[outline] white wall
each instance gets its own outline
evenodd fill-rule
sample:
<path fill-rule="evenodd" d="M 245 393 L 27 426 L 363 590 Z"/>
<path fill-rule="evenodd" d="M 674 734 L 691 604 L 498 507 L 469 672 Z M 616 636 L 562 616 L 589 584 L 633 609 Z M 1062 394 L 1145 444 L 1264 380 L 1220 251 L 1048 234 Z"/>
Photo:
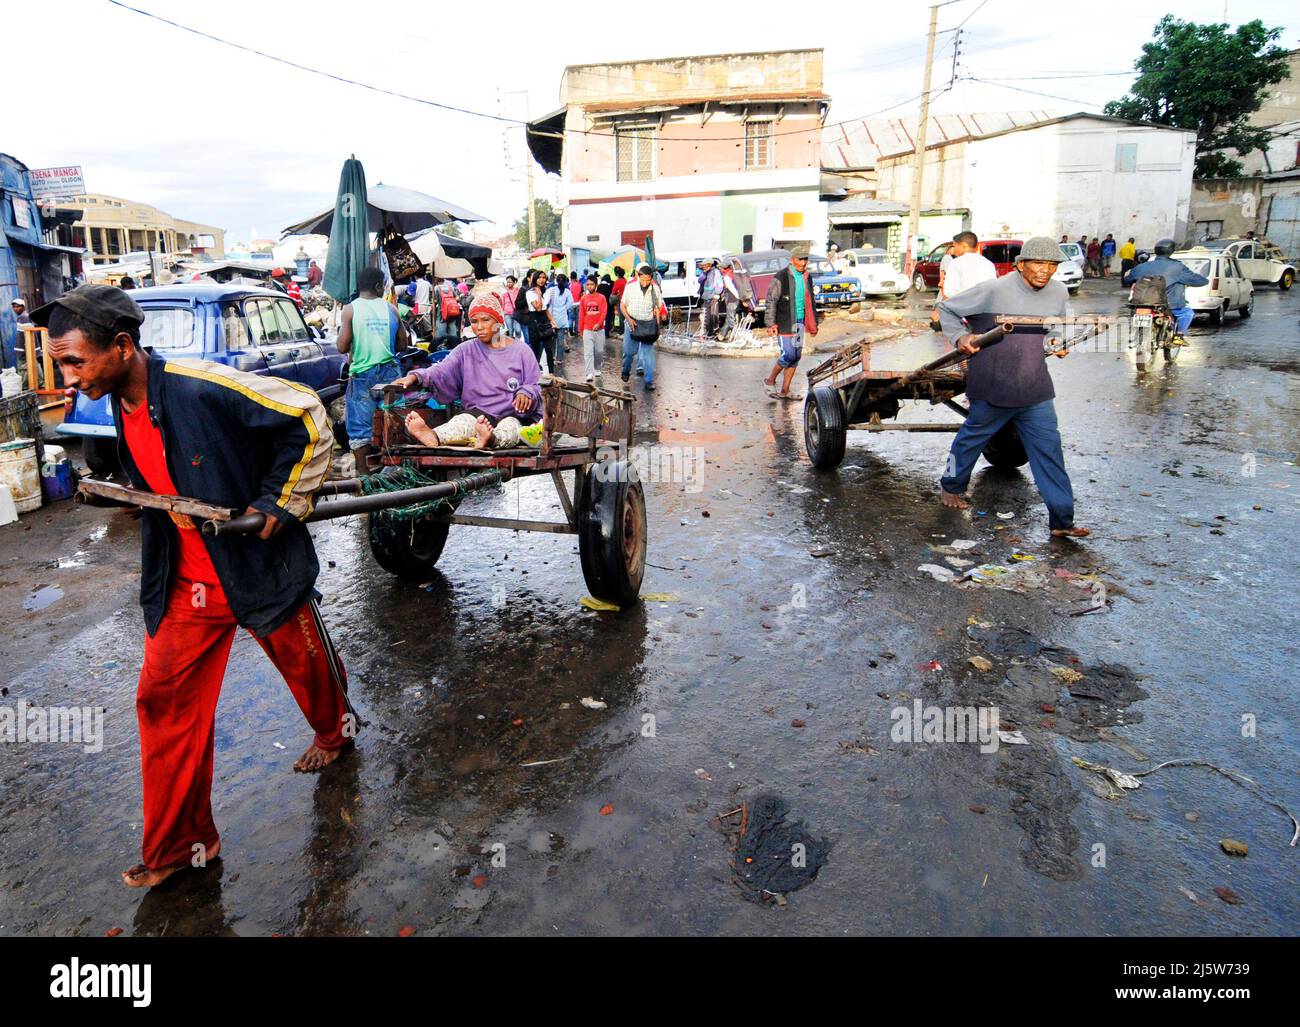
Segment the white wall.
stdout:
<path fill-rule="evenodd" d="M 655 200 L 631 199 L 627 201 L 571 204 L 563 212 L 562 235 L 564 248 L 582 247 L 597 251 L 608 251 L 619 248 L 623 231 L 653 230 L 656 249 L 666 251 L 686 250 L 711 252 L 719 248 L 721 235 L 721 198 L 716 196 Z"/>
<path fill-rule="evenodd" d="M 968 145 L 962 195 L 972 212 L 973 230 L 981 236 L 1008 235 L 1023 238 L 1033 235 L 1103 236 L 1109 232 L 1121 241 L 1133 235 L 1144 246 L 1162 237 L 1183 238 L 1187 230 L 1194 159 L 1195 133 L 1121 125 L 1102 121 L 1078 120 L 976 141 Z M 1132 171 L 1118 171 L 1118 146 L 1137 145 Z"/>

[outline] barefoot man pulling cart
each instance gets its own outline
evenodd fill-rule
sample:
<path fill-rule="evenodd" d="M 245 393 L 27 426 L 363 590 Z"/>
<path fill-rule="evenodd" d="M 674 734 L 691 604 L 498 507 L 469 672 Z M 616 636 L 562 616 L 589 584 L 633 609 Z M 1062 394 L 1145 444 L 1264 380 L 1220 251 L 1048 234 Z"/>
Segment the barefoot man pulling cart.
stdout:
<path fill-rule="evenodd" d="M 136 701 L 141 749 L 144 818 L 141 862 L 121 874 L 127 887 L 154 887 L 183 867 L 204 865 L 220 852 L 220 843 L 211 808 L 215 711 L 236 626 L 248 628 L 283 676 L 316 737 L 293 767 L 300 772 L 319 771 L 352 746 L 357 722 L 346 695 L 346 675 L 327 634 L 316 603 L 317 557 L 304 520 L 329 468 L 333 437 L 321 400 L 308 388 L 198 360 L 165 360 L 140 346 L 144 311 L 126 292 L 108 285 L 84 285 L 32 313 L 34 322 L 49 328 L 49 349 L 67 384 L 94 399 L 110 395 L 123 463 L 136 489 L 168 496 L 182 496 L 266 516 L 258 537 L 206 536 L 188 515 L 151 508 L 143 509 L 141 599 L 147 633 Z"/>

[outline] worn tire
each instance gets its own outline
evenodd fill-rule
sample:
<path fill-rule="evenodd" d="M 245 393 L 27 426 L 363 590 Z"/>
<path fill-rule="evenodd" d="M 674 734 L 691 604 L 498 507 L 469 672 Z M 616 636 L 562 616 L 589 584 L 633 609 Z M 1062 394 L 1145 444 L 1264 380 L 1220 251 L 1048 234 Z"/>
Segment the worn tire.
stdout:
<path fill-rule="evenodd" d="M 426 580 L 434 568 L 445 546 L 450 526 L 449 522 L 426 517 L 413 520 L 398 520 L 390 510 L 372 511 L 368 517 L 370 547 L 375 560 L 381 567 L 402 579 L 420 581 Z"/>
<path fill-rule="evenodd" d="M 1215 327 L 1222 327 L 1225 319 L 1225 309 L 1226 301 L 1218 306 L 1210 315 L 1210 323 Z"/>
<path fill-rule="evenodd" d="M 581 473 L 576 508 L 580 561 L 585 582 L 592 597 L 624 607 L 633 605 L 637 600 L 644 575 L 648 536 L 644 491 L 634 466 L 626 461 L 604 461 L 590 465 Z"/>
<path fill-rule="evenodd" d="M 1000 469 L 1011 470 L 1025 465 L 1028 461 L 1028 457 L 1014 424 L 1008 423 L 991 438 L 983 450 L 983 455 L 990 465 Z"/>
<path fill-rule="evenodd" d="M 1248 318 L 1252 315 L 1253 311 L 1254 294 L 1253 291 L 1250 297 L 1246 304 L 1238 309 L 1239 316 L 1244 319 Z"/>
<path fill-rule="evenodd" d="M 82 442 L 82 455 L 90 471 L 97 476 L 108 477 L 122 470 L 116 448 L 116 439 L 99 438 L 86 436 Z"/>
<path fill-rule="evenodd" d="M 927 291 L 927 286 L 923 275 L 918 272 L 914 276 L 912 281 L 913 287 L 917 293 L 921 293 Z"/>
<path fill-rule="evenodd" d="M 818 469 L 832 469 L 838 466 L 844 457 L 846 442 L 846 419 L 843 403 L 837 390 L 828 386 L 819 386 L 810 391 L 805 401 L 804 420 L 804 438 L 806 450 L 811 464 Z"/>
<path fill-rule="evenodd" d="M 1286 291 L 1290 289 L 1294 283 L 1295 273 L 1289 270 L 1284 272 L 1278 284 L 1281 291 Z"/>

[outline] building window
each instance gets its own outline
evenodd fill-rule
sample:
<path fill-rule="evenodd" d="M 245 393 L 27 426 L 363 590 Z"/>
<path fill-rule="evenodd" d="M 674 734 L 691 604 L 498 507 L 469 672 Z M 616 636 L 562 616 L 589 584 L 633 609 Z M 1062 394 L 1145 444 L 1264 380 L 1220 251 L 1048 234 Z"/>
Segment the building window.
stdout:
<path fill-rule="evenodd" d="M 1125 144 L 1117 144 L 1116 149 L 1115 172 L 1131 173 L 1136 171 L 1137 143 L 1127 143 Z"/>
<path fill-rule="evenodd" d="M 616 180 L 620 182 L 629 181 L 650 181 L 653 176 L 654 127 L 650 126 L 631 128 L 616 128 Z"/>
<path fill-rule="evenodd" d="M 769 119 L 745 119 L 745 170 L 771 168 L 773 164 L 773 121 Z"/>

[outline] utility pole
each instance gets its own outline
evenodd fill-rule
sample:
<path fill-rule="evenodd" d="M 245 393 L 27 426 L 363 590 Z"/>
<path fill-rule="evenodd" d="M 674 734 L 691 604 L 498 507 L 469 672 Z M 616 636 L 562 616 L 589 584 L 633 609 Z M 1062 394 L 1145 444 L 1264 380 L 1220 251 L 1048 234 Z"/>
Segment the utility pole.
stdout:
<path fill-rule="evenodd" d="M 524 136 L 524 158 L 526 165 L 527 203 L 527 219 L 529 246 L 530 253 L 537 248 L 536 212 L 535 207 L 534 188 L 533 161 L 528 142 L 528 123 L 530 119 L 530 107 L 528 94 L 526 90 L 507 91 L 504 95 L 509 96 L 522 94 L 524 98 L 525 117 Z"/>
<path fill-rule="evenodd" d="M 930 19 L 922 94 L 920 100 L 919 118 L 913 166 L 911 198 L 909 214 L 907 245 L 906 273 L 911 275 L 913 266 L 920 254 L 916 252 L 920 213 L 932 72 L 939 6 L 946 5 L 935 4 L 930 7 Z"/>

